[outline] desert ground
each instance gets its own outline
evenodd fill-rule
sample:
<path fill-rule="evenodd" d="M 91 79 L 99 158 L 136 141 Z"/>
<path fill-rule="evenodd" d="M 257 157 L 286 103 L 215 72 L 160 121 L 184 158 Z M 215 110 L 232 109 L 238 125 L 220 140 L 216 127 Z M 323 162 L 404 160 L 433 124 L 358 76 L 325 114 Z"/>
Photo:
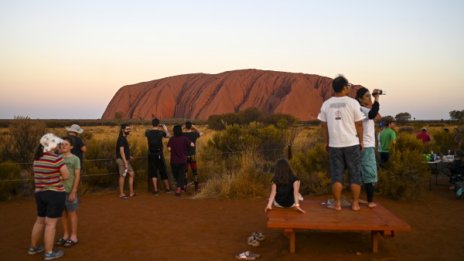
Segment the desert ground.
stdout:
<path fill-rule="evenodd" d="M 422 199 L 415 201 L 398 201 L 377 197 L 377 201 L 396 215 L 411 225 L 412 232 L 397 233 L 394 238 L 380 239 L 379 254 L 371 253 L 370 234 L 365 232 L 338 232 L 304 231 L 297 232 L 296 254 L 292 255 L 288 250 L 288 241 L 280 230 L 266 229 L 266 217 L 263 210 L 266 203 L 266 198 L 243 200 L 195 199 L 189 194 L 179 197 L 166 193 L 156 196 L 139 190 L 137 196 L 128 200 L 119 199 L 116 192 L 108 192 L 96 194 L 87 194 L 82 196 L 79 210 L 79 243 L 71 248 L 65 248 L 64 260 L 235 260 L 235 255 L 248 249 L 261 255 L 260 260 L 464 260 L 464 202 L 454 198 L 453 193 L 446 187 L 446 180 L 444 176 Z M 29 245 L 31 229 L 35 219 L 35 200 L 31 197 L 7 202 L 0 202 L 0 242 L 0 252 L 1 260 L 42 260 L 42 255 L 29 256 L 26 252 Z M 247 246 L 247 237 L 254 231 L 262 231 L 266 238 L 259 247 Z M 304 197 L 326 201 L 330 196 L 314 196 L 308 195 Z M 61 226 L 58 226 L 57 237 L 61 235 Z M 370 211 L 365 206 L 361 211 Z"/>

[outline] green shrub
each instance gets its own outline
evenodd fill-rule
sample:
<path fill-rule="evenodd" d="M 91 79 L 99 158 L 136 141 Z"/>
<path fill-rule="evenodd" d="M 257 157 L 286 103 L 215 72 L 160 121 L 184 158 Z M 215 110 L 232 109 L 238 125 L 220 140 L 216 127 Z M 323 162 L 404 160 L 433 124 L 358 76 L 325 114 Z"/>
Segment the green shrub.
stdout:
<path fill-rule="evenodd" d="M 318 144 L 310 148 L 305 152 L 296 153 L 290 162 L 295 173 L 301 180 L 300 191 L 303 194 L 324 194 L 329 192 L 330 186 L 330 181 L 328 173 L 328 156 L 324 145 Z"/>
<path fill-rule="evenodd" d="M 424 159 L 422 151 L 422 143 L 414 137 L 416 135 L 400 135 L 396 144 L 390 153 L 390 159 L 385 169 L 379 169 L 379 177 L 378 188 L 383 195 L 396 199 L 406 199 L 406 200 L 419 198 L 426 192 L 430 177 L 430 170 Z"/>
<path fill-rule="evenodd" d="M 448 131 L 441 131 L 437 133 L 433 133 L 433 140 L 436 145 L 435 149 L 436 153 L 439 153 L 447 155 L 448 151 L 455 150 L 455 144 L 453 135 Z"/>
<path fill-rule="evenodd" d="M 23 190 L 22 190 L 24 183 L 31 183 L 31 181 L 27 179 L 22 179 L 20 174 L 21 169 L 19 165 L 12 161 L 6 161 L 0 163 L 0 201 L 4 200 L 8 200 L 18 195 L 23 193 Z"/>

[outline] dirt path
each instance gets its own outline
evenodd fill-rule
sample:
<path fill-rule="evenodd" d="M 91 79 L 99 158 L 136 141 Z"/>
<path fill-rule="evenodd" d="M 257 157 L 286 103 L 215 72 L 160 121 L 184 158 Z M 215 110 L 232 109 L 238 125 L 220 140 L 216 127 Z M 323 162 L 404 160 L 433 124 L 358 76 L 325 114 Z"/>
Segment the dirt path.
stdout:
<path fill-rule="evenodd" d="M 411 225 L 413 230 L 409 233 L 399 233 L 392 239 L 380 239 L 379 255 L 371 254 L 369 233 L 343 233 L 310 231 L 297 233 L 297 253 L 293 255 L 288 254 L 288 243 L 281 231 L 265 229 L 264 199 L 246 200 L 193 200 L 187 197 L 178 198 L 170 194 L 163 194 L 157 197 L 142 192 L 134 198 L 126 201 L 118 199 L 116 194 L 86 195 L 82 197 L 80 207 L 79 244 L 70 249 L 65 249 L 65 260 L 235 260 L 234 255 L 247 249 L 262 254 L 261 260 L 464 260 L 464 201 L 454 199 L 452 193 L 443 186 L 438 186 L 420 201 L 412 202 L 394 201 L 381 198 L 377 198 L 384 206 Z M 31 228 L 35 219 L 35 210 L 33 198 L 0 203 L 0 260 L 43 260 L 42 255 L 28 256 L 26 250 L 29 244 Z M 247 246 L 246 239 L 254 231 L 262 231 L 267 237 L 260 247 L 254 248 Z M 56 234 L 61 236 L 61 226 Z M 329 197 L 320 197 L 321 202 Z"/>

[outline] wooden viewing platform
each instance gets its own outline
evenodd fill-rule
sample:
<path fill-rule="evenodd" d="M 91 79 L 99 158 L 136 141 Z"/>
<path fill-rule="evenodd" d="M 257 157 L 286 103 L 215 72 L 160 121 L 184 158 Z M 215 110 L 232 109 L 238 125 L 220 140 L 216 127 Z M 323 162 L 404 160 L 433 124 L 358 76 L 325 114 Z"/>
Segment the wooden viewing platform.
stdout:
<path fill-rule="evenodd" d="M 396 231 L 411 231 L 410 225 L 400 219 L 379 204 L 374 208 L 369 208 L 365 205 L 361 205 L 361 211 L 354 211 L 345 207 L 340 211 L 329 209 L 323 204 L 321 199 L 306 199 L 299 204 L 307 212 L 304 214 L 299 212 L 292 208 L 287 209 L 274 207 L 267 214 L 267 228 L 283 229 L 285 235 L 289 237 L 290 253 L 295 253 L 295 242 L 296 238 L 295 231 L 300 230 L 340 231 L 371 231 L 372 249 L 374 253 L 378 253 L 378 240 L 379 236 L 388 237 L 393 237 Z"/>

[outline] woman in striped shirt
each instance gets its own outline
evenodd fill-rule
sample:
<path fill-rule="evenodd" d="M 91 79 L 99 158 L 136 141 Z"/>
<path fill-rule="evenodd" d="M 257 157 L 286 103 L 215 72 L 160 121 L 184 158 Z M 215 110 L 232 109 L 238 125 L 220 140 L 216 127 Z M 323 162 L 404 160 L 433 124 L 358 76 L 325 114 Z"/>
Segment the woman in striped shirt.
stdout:
<path fill-rule="evenodd" d="M 54 239 L 56 230 L 56 223 L 61 216 L 65 205 L 65 196 L 63 180 L 67 180 L 69 176 L 67 168 L 62 157 L 55 154 L 54 151 L 63 140 L 50 133 L 43 136 L 40 140 L 40 144 L 36 152 L 34 159 L 33 166 L 35 189 L 35 198 L 37 210 L 37 218 L 32 230 L 31 239 L 31 246 L 27 252 L 31 255 L 45 251 L 45 260 L 50 260 L 63 256 L 63 250 L 53 250 Z M 39 246 L 38 243 L 43 234 L 44 238 L 44 246 Z"/>

